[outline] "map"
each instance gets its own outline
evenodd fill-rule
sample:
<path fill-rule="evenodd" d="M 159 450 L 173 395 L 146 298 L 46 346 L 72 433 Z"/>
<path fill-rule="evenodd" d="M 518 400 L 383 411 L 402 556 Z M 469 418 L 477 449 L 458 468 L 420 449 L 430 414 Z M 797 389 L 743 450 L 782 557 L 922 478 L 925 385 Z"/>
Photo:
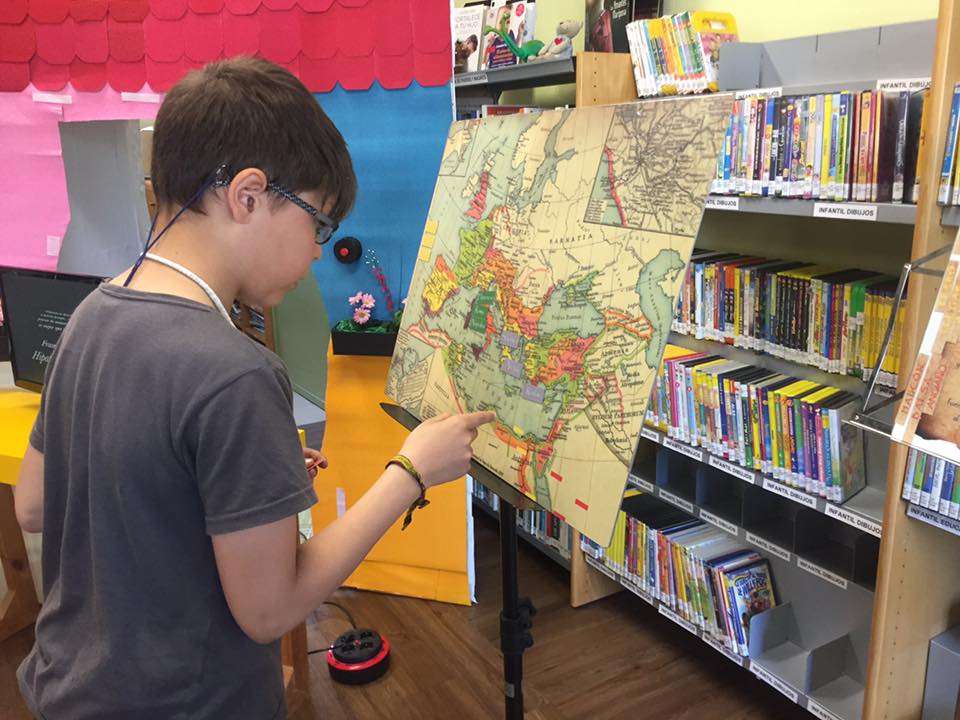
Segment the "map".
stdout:
<path fill-rule="evenodd" d="M 388 379 L 387 394 L 421 420 L 442 412 L 495 411 L 496 422 L 482 428 L 474 447 L 476 460 L 595 541 L 610 541 L 653 382 L 667 339 L 677 294 L 700 224 L 703 202 L 715 170 L 730 105 L 729 97 L 706 96 L 501 116 L 457 122 L 451 126 L 414 271 Z"/>

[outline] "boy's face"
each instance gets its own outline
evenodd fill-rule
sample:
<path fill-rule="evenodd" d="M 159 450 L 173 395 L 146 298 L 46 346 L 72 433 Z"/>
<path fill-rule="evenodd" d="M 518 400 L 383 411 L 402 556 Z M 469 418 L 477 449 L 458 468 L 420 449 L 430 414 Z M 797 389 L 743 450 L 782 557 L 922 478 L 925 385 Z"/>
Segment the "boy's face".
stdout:
<path fill-rule="evenodd" d="M 255 222 L 251 223 L 243 255 L 244 259 L 240 281 L 240 298 L 250 304 L 274 307 L 310 272 L 312 262 L 321 257 L 322 249 L 316 242 L 317 220 L 309 213 L 292 202 L 279 200 Z M 298 193 L 299 197 L 328 216 L 335 202 L 334 198 L 324 199 L 317 190 Z"/>

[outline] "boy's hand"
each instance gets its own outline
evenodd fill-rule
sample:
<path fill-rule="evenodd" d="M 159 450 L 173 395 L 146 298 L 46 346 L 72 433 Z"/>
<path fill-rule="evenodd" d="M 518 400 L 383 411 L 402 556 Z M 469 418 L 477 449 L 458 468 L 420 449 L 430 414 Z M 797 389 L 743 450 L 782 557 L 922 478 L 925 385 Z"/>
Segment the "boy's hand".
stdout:
<path fill-rule="evenodd" d="M 425 421 L 409 435 L 400 452 L 408 457 L 420 474 L 425 486 L 430 487 L 457 479 L 468 472 L 473 454 L 471 444 L 477 438 L 479 426 L 494 421 L 496 415 L 492 412 L 476 412 L 468 414 L 452 415 L 445 413 Z"/>
<path fill-rule="evenodd" d="M 320 468 L 325 469 L 328 467 L 328 461 L 319 451 L 311 448 L 304 448 L 303 452 L 307 469 L 312 479 L 316 477 Z"/>

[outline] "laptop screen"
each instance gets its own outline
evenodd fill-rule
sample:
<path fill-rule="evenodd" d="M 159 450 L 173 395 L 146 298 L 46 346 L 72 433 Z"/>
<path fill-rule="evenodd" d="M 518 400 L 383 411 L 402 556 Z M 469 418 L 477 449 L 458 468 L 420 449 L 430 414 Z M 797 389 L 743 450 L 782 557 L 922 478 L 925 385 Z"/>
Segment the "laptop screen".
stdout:
<path fill-rule="evenodd" d="M 100 277 L 23 269 L 1 268 L 0 273 L 0 302 L 9 340 L 11 360 L 15 384 L 20 387 L 39 392 L 43 385 L 44 373 L 57 342 L 72 313 L 84 298 L 104 280 Z"/>

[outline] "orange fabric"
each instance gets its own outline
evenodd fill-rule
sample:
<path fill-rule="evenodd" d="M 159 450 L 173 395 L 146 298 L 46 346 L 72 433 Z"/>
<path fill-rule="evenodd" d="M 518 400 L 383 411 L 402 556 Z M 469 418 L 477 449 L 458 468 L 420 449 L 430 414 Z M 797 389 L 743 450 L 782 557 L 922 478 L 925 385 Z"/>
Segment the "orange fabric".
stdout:
<path fill-rule="evenodd" d="M 407 434 L 406 430 L 383 412 L 378 403 L 388 400 L 383 392 L 390 358 L 329 355 L 327 395 L 327 420 L 323 451 L 329 461 L 329 468 L 320 472 L 315 483 L 319 501 L 312 511 L 315 533 L 337 518 L 337 488 L 343 489 L 347 508 L 370 488 L 383 471 L 385 462 L 399 450 Z M 466 605 L 471 604 L 467 565 L 467 504 L 465 481 L 461 480 L 429 490 L 430 505 L 414 513 L 414 522 L 402 533 L 400 519 L 375 546 L 366 559 L 344 584 L 350 587 L 438 600 Z"/>

